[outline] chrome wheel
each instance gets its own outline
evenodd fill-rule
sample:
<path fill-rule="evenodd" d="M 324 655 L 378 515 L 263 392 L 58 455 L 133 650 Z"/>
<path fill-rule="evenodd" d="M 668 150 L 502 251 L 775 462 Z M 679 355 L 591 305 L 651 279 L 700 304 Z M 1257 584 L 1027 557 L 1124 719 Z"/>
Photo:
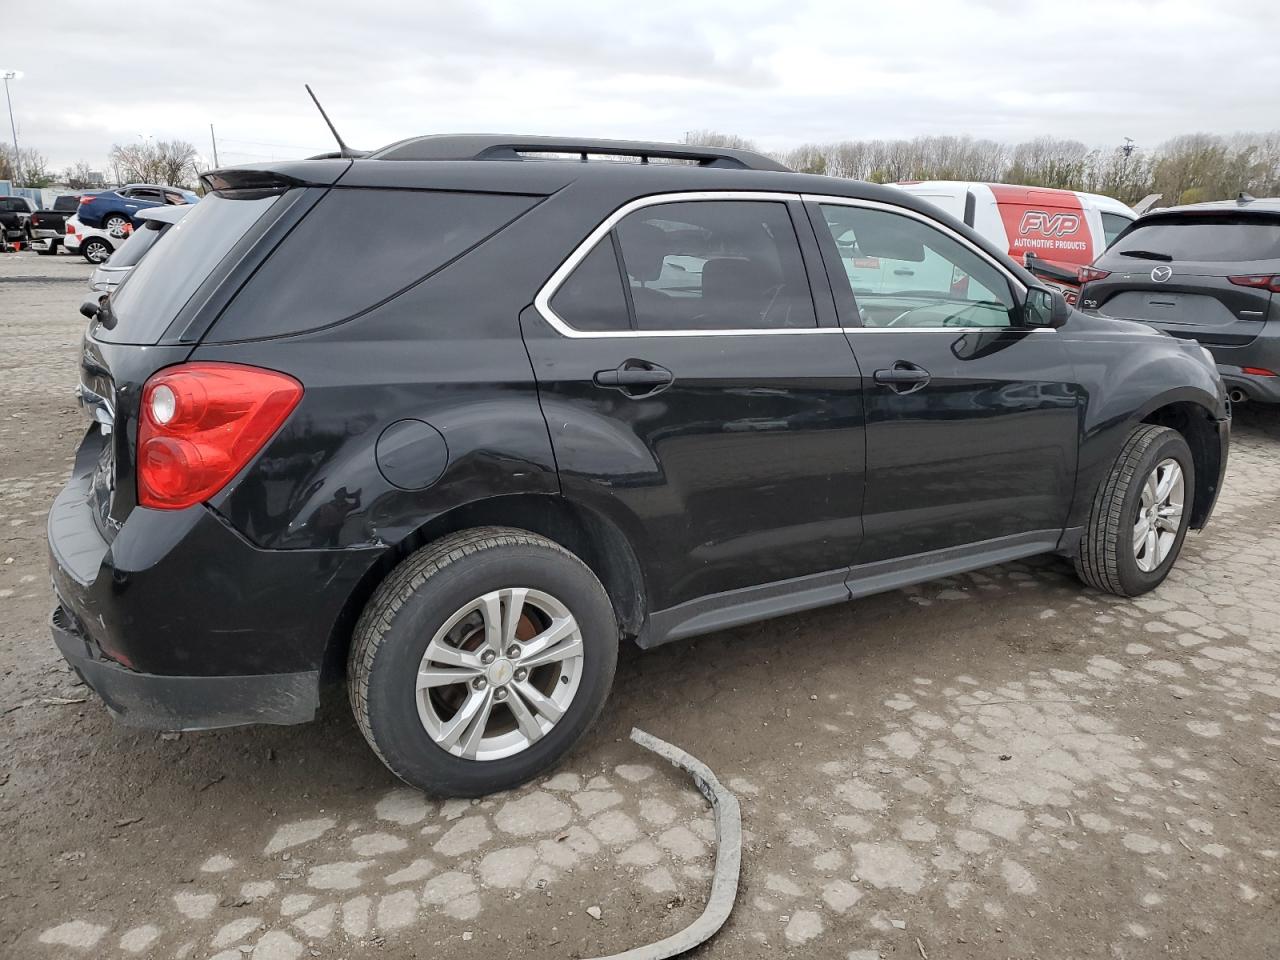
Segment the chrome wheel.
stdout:
<path fill-rule="evenodd" d="M 452 755 L 471 760 L 494 760 L 518 754 L 546 735 L 561 720 L 576 695 L 583 673 L 583 640 L 578 623 L 567 607 L 548 593 L 527 588 L 507 588 L 486 593 L 457 610 L 434 635 L 421 660 L 416 677 L 416 699 L 419 718 L 433 742 Z"/>
<path fill-rule="evenodd" d="M 1148 573 L 1153 572 L 1165 561 L 1173 547 L 1180 529 L 1184 507 L 1185 483 L 1183 470 L 1173 458 L 1160 461 L 1147 477 L 1142 488 L 1137 516 L 1133 531 L 1133 548 L 1139 570 Z"/>

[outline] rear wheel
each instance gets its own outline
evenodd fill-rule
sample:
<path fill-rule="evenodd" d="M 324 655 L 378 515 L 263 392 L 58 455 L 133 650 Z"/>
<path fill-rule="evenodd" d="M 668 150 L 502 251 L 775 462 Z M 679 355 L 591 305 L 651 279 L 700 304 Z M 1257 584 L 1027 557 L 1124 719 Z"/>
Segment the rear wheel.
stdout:
<path fill-rule="evenodd" d="M 122 240 L 126 238 L 131 222 L 128 217 L 123 214 L 116 213 L 107 217 L 103 224 L 103 228 L 113 239 Z"/>
<path fill-rule="evenodd" d="M 1143 424 L 1130 435 L 1111 469 L 1096 492 L 1075 561 L 1076 571 L 1084 583 L 1120 596 L 1137 596 L 1155 588 L 1166 578 L 1180 552 L 1189 523 L 1194 485 L 1194 464 L 1186 440 L 1172 428 Z"/>
<path fill-rule="evenodd" d="M 41 255 L 53 255 L 57 253 L 57 241 L 49 240 L 44 247 L 37 248 L 37 253 Z"/>
<path fill-rule="evenodd" d="M 400 564 L 372 596 L 356 627 L 348 665 L 348 694 L 361 732 L 382 760 L 401 779 L 430 793 L 474 797 L 513 787 L 549 769 L 574 746 L 598 716 L 608 693 L 616 666 L 618 631 L 611 603 L 596 577 L 579 559 L 554 542 L 523 531 L 504 528 L 479 528 L 451 535 L 418 551 Z"/>
<path fill-rule="evenodd" d="M 80 247 L 80 251 L 86 260 L 94 264 L 99 264 L 106 261 L 112 253 L 112 248 L 105 240 L 99 237 L 89 237 L 84 240 Z"/>

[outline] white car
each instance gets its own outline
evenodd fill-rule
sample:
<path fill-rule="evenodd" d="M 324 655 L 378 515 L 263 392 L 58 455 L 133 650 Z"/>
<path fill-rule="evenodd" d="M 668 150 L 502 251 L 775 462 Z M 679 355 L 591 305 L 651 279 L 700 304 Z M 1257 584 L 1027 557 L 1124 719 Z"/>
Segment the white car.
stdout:
<path fill-rule="evenodd" d="M 104 229 L 89 227 L 83 224 L 76 216 L 67 218 L 63 246 L 71 253 L 79 252 L 89 263 L 98 264 L 105 262 L 122 240 L 113 237 Z"/>
<path fill-rule="evenodd" d="M 1078 298 L 1082 270 L 1088 267 L 1137 216 L 1134 210 L 1118 200 L 1098 194 L 1046 188 L 958 181 L 919 181 L 894 184 L 898 188 L 933 203 L 1004 250 L 1050 286 L 1060 289 L 1073 305 Z"/>

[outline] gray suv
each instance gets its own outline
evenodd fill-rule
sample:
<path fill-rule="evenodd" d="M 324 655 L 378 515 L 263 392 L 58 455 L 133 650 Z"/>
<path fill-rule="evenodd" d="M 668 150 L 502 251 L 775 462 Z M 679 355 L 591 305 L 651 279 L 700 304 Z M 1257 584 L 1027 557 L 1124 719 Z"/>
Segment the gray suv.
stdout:
<path fill-rule="evenodd" d="M 1280 198 L 1256 199 L 1243 195 L 1239 200 L 1196 204 L 1163 209 L 1139 218 L 1084 272 L 1080 303 L 1084 311 L 1143 322 L 1177 337 L 1196 340 L 1213 354 L 1232 402 L 1257 401 L 1280 404 Z"/>

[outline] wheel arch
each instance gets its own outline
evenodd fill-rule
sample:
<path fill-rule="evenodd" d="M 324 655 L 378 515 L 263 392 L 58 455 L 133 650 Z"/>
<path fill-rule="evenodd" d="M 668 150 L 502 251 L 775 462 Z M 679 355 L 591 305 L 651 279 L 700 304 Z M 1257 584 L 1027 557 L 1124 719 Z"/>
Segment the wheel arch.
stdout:
<path fill-rule="evenodd" d="M 592 509 L 561 496 L 531 493 L 496 496 L 464 504 L 431 519 L 379 557 L 348 598 L 327 640 L 323 671 L 326 679 L 342 676 L 355 624 L 375 589 L 400 562 L 426 544 L 457 531 L 482 526 L 509 527 L 544 536 L 571 551 L 589 567 L 603 585 L 615 611 L 621 635 L 633 640 L 638 636 L 648 611 L 643 572 L 631 542 L 615 524 Z"/>
<path fill-rule="evenodd" d="M 1183 436 L 1191 450 L 1195 471 L 1195 485 L 1190 522 L 1191 529 L 1201 529 L 1205 525 L 1218 495 L 1222 466 L 1222 452 L 1215 418 L 1211 410 L 1193 400 L 1183 399 L 1162 404 L 1144 415 L 1140 422 L 1173 428 Z"/>

